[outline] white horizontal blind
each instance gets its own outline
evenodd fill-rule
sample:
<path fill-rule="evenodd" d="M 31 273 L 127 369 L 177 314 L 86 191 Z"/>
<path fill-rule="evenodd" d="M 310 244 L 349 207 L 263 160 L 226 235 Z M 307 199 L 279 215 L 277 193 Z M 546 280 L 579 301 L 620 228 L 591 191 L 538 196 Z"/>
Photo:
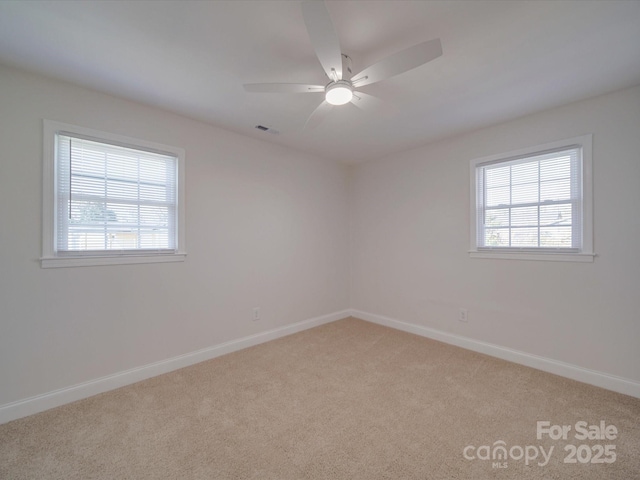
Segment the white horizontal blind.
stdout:
<path fill-rule="evenodd" d="M 477 241 L 478 249 L 539 250 L 578 252 L 582 249 L 582 197 L 581 148 L 577 146 L 518 158 L 478 165 L 476 169 Z"/>
<path fill-rule="evenodd" d="M 56 136 L 55 154 L 56 158 L 56 251 L 58 255 L 95 255 L 155 253 L 176 253 L 177 244 L 177 159 L 174 155 L 159 153 L 104 143 L 59 132 Z"/>

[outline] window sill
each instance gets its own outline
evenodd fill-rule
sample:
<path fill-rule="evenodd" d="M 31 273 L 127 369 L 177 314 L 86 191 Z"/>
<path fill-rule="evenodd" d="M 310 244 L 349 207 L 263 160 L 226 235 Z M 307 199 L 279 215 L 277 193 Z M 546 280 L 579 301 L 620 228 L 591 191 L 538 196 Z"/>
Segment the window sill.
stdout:
<path fill-rule="evenodd" d="M 140 264 L 156 263 L 177 262 L 183 262 L 186 258 L 186 253 L 178 253 L 174 254 L 129 255 L 109 256 L 89 256 L 67 257 L 49 257 L 40 259 L 42 268 L 54 268 L 75 267 L 113 265 Z"/>
<path fill-rule="evenodd" d="M 524 260 L 543 261 L 585 262 L 593 262 L 596 255 L 595 253 L 575 253 L 523 252 L 469 251 L 469 254 L 471 258 Z"/>

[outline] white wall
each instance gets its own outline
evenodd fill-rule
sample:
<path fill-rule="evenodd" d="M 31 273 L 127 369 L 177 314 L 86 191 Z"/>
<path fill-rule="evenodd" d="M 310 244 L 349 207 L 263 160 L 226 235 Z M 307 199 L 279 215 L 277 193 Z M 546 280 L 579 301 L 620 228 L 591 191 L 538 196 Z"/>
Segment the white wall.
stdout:
<path fill-rule="evenodd" d="M 348 172 L 345 166 L 232 133 L 167 112 L 0 66 L 0 406 L 221 343 L 348 308 Z M 41 269 L 38 262 L 41 252 L 42 171 L 42 117 L 72 124 L 186 148 L 187 260 L 183 263 Z M 262 320 L 252 323 L 251 316 L 253 306 L 261 306 Z"/>
<path fill-rule="evenodd" d="M 352 257 L 351 306 L 357 310 L 485 342 L 639 382 L 640 377 L 640 86 L 528 116 L 354 168 L 352 182 Z M 594 246 L 598 256 L 593 263 L 544 262 L 469 258 L 469 163 L 472 159 L 589 133 L 593 133 L 594 195 Z M 468 308 L 469 323 L 457 322 L 458 308 Z"/>
<path fill-rule="evenodd" d="M 348 307 L 510 348 L 640 382 L 640 214 L 640 86 L 555 109 L 352 168 L 242 136 L 160 110 L 0 66 L 0 407 L 70 386 L 307 319 L 343 311 Z M 185 148 L 187 152 L 187 262 L 181 263 L 49 269 L 40 269 L 42 192 L 42 117 Z M 573 136 L 594 133 L 595 250 L 599 255 L 593 264 L 469 259 L 469 160 Z M 460 306 L 469 309 L 469 324 L 456 321 Z M 262 307 L 262 321 L 250 321 L 253 306 Z"/>

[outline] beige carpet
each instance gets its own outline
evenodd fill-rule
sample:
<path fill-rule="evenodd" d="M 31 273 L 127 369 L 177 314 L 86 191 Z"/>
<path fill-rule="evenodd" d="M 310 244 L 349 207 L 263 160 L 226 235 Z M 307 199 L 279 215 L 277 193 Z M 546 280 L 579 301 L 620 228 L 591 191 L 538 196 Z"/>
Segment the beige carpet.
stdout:
<path fill-rule="evenodd" d="M 0 479 L 385 479 L 640 479 L 640 400 L 355 319 L 345 319 L 0 426 Z M 575 422 L 614 425 L 619 433 L 614 440 L 575 440 Z M 536 439 L 536 421 L 572 426 L 566 440 Z M 504 469 L 483 458 L 500 439 L 506 444 L 508 458 Z M 565 445 L 575 445 L 576 463 L 565 463 Z M 521 452 L 534 456 L 534 448 L 539 458 L 532 460 L 518 459 Z M 539 446 L 547 453 L 554 447 L 546 466 Z M 613 463 L 592 463 L 588 460 L 613 460 L 612 451 L 617 455 Z"/>

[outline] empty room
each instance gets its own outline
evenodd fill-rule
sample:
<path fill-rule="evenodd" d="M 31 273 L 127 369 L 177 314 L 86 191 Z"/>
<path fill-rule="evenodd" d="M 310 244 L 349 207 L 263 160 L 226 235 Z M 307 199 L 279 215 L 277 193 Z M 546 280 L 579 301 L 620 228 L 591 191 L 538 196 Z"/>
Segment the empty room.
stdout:
<path fill-rule="evenodd" d="M 0 479 L 207 479 L 336 480 L 640 479 L 640 0 L 446 0 L 0 1 Z"/>

